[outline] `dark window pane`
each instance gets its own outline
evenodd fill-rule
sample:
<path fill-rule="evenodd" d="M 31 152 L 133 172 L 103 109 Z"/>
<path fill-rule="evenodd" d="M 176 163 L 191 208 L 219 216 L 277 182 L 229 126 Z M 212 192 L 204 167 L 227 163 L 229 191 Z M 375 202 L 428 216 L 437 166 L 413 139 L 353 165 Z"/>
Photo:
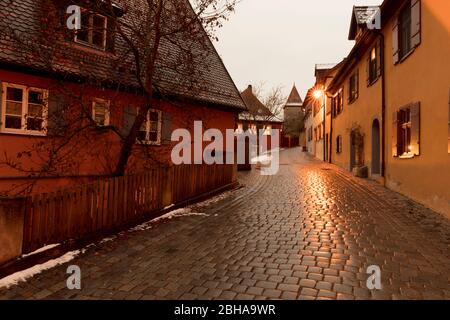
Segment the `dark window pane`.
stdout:
<path fill-rule="evenodd" d="M 146 140 L 146 131 L 139 131 L 137 135 L 137 140 L 140 142 L 145 142 Z"/>
<path fill-rule="evenodd" d="M 150 120 L 153 121 L 158 121 L 159 119 L 159 113 L 157 112 L 150 112 Z"/>
<path fill-rule="evenodd" d="M 43 120 L 38 118 L 27 118 L 27 130 L 40 131 L 42 131 L 43 127 Z"/>
<path fill-rule="evenodd" d="M 22 115 L 22 103 L 11 102 L 7 101 L 6 104 L 6 114 L 11 115 L 23 116 Z"/>
<path fill-rule="evenodd" d="M 8 87 L 7 90 L 6 100 L 19 102 L 23 100 L 23 89 L 13 88 Z"/>
<path fill-rule="evenodd" d="M 28 101 L 29 103 L 38 104 L 44 104 L 44 97 L 42 92 L 33 91 L 29 91 L 29 96 Z"/>
<path fill-rule="evenodd" d="M 157 142 L 158 138 L 158 136 L 157 132 L 150 132 L 149 137 L 149 141 L 152 142 Z"/>
<path fill-rule="evenodd" d="M 93 31 L 92 44 L 93 44 L 99 47 L 104 47 L 106 38 L 105 32 L 106 30 L 105 26 L 106 22 L 105 18 L 101 16 L 97 15 L 93 16 Z"/>
<path fill-rule="evenodd" d="M 22 127 L 21 120 L 23 119 L 20 117 L 5 116 L 5 128 L 14 129 L 21 129 Z"/>
<path fill-rule="evenodd" d="M 85 42 L 89 42 L 89 30 L 91 29 L 90 22 L 90 16 L 88 12 L 82 12 L 81 21 L 81 30 L 78 30 L 77 33 L 77 39 Z"/>

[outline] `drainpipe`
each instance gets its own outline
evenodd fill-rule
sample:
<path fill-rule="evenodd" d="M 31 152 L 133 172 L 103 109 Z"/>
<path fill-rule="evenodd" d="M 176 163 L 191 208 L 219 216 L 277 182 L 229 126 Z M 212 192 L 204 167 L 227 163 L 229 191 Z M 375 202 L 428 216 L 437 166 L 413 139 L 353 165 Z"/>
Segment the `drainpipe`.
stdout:
<path fill-rule="evenodd" d="M 378 31 L 378 34 L 381 40 L 380 49 L 381 58 L 382 66 L 381 70 L 382 100 L 382 159 L 381 172 L 381 176 L 385 178 L 386 164 L 386 89 L 385 72 L 386 68 L 385 59 L 385 38 L 382 32 Z M 386 184 L 386 180 L 384 178 L 384 185 Z"/>
<path fill-rule="evenodd" d="M 329 161 L 330 165 L 332 162 L 333 144 L 333 110 L 331 110 L 330 117 L 330 129 L 329 140 L 329 144 L 330 148 L 329 149 Z M 327 97 L 328 99 L 328 96 Z"/>
<path fill-rule="evenodd" d="M 327 147 L 326 140 L 326 113 L 327 99 L 327 95 L 324 87 L 323 92 L 324 101 L 323 110 L 323 150 L 323 161 L 325 162 L 327 161 L 326 156 L 326 151 Z"/>

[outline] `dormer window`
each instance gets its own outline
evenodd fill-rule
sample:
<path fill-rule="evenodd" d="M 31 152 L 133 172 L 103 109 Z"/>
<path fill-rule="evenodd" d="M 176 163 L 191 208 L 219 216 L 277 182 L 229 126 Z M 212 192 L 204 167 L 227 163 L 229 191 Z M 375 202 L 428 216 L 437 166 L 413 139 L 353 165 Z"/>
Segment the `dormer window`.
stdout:
<path fill-rule="evenodd" d="M 105 50 L 107 42 L 107 34 L 108 20 L 105 16 L 98 14 L 90 12 L 87 10 L 83 9 L 81 13 L 81 30 L 78 30 L 75 34 L 75 42 L 91 46 Z"/>

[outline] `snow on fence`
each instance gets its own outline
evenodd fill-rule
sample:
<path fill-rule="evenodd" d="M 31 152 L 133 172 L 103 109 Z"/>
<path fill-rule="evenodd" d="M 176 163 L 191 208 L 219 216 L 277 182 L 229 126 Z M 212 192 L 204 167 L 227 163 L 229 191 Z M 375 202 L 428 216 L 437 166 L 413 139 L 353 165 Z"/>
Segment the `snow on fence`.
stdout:
<path fill-rule="evenodd" d="M 129 225 L 171 205 L 180 203 L 232 184 L 236 182 L 236 167 L 232 165 L 217 165 L 186 165 L 158 168 L 145 173 L 103 180 L 58 191 L 30 196 L 25 198 L 25 214 L 23 234 L 22 254 L 27 254 L 46 245 L 54 243 L 60 243 L 70 239 L 81 239 Z"/>

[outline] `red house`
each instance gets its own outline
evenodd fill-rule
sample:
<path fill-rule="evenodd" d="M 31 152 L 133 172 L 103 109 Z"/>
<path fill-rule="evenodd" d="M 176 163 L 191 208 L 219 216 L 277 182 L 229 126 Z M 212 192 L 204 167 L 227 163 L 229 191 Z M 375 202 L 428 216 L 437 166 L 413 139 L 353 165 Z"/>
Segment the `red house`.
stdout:
<path fill-rule="evenodd" d="M 126 162 L 126 172 L 140 172 L 159 164 L 169 164 L 172 147 L 171 134 L 177 127 L 192 130 L 194 121 L 203 121 L 203 128 L 218 128 L 224 135 L 226 129 L 234 129 L 238 113 L 246 109 L 239 92 L 203 28 L 197 28 L 196 36 L 191 36 L 192 30 L 184 30 L 180 42 L 176 43 L 169 36 L 161 37 L 159 47 L 153 46 L 157 55 L 152 81 L 151 101 L 140 82 L 148 79 L 142 75 L 148 57 L 139 62 L 118 27 L 120 22 L 131 23 L 142 16 L 143 0 L 125 0 L 106 6 L 107 1 L 22 0 L 4 3 L 0 17 L 0 194 L 11 195 L 26 192 L 41 193 L 59 187 L 114 175 L 123 156 L 123 147 L 140 110 L 151 102 L 151 107 L 138 132 Z M 74 3 L 81 7 L 81 29 L 73 31 L 65 27 L 67 6 Z M 144 37 L 146 33 L 139 29 L 127 39 Z M 138 50 L 146 51 L 144 43 Z"/>

